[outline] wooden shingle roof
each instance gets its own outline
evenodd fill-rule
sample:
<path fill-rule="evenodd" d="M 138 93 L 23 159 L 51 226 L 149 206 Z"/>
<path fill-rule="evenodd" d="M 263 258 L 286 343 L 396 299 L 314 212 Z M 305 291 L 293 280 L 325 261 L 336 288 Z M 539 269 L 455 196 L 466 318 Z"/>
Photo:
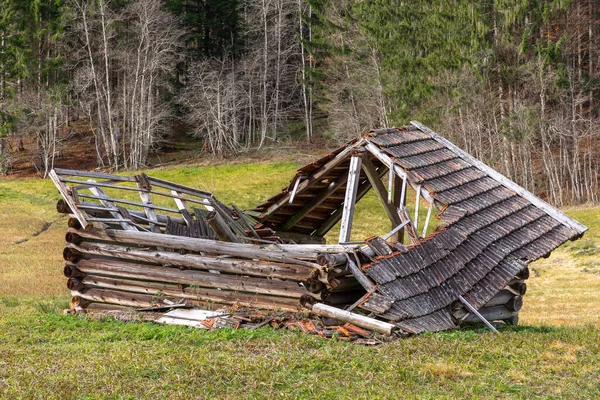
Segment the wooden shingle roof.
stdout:
<path fill-rule="evenodd" d="M 339 220 L 344 201 L 345 183 L 333 188 L 330 183 L 344 180 L 347 175 L 351 156 L 362 151 L 369 152 L 380 177 L 390 168 L 405 177 L 410 185 L 436 206 L 443 224 L 433 233 L 408 246 L 390 246 L 390 251 L 379 254 L 361 268 L 377 287 L 374 297 L 364 302 L 361 307 L 397 324 L 408 332 L 437 331 L 457 326 L 450 307 L 461 297 L 478 309 L 491 299 L 531 262 L 546 255 L 565 242 L 580 237 L 587 228 L 457 147 L 418 122 L 413 122 L 411 126 L 370 131 L 361 139 L 345 146 L 313 164 L 311 168 L 299 170 L 289 187 L 257 208 L 262 223 L 277 231 L 283 225 L 290 231 L 311 235 L 323 235 L 333 219 Z M 285 223 L 312 202 L 320 204 L 291 226 Z M 360 173 L 357 201 L 371 186 L 364 171 Z M 328 187 L 332 190 L 326 201 L 319 203 L 314 200 Z M 298 178 L 305 184 L 295 185 Z"/>

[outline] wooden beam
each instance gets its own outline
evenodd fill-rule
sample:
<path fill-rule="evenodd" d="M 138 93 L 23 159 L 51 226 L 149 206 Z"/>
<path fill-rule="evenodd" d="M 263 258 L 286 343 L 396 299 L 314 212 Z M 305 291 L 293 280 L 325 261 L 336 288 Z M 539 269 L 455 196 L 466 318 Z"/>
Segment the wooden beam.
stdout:
<path fill-rule="evenodd" d="M 105 200 L 109 198 L 102 188 L 96 187 L 90 187 L 89 189 L 94 195 L 98 196 L 100 201 L 105 207 L 113 209 L 117 207 L 115 203 L 109 200 Z M 138 229 L 132 225 L 133 221 L 128 220 L 123 217 L 120 212 L 110 211 L 110 214 L 115 218 L 123 222 L 118 222 L 124 230 L 128 230 L 137 231 Z M 96 182 L 91 179 L 87 181 L 92 184 Z"/>
<path fill-rule="evenodd" d="M 583 234 L 589 228 L 563 213 L 559 210 L 536 196 L 524 188 L 520 186 L 489 166 L 473 157 L 469 154 L 438 134 L 433 131 L 424 125 L 417 121 L 411 121 L 412 124 L 423 132 L 428 134 L 435 140 L 445 146 L 464 160 L 470 164 L 485 172 L 491 177 L 530 202 L 537 207 L 541 209 L 553 218 L 575 231 L 579 234 Z"/>
<path fill-rule="evenodd" d="M 313 199 L 302 207 L 300 210 L 279 228 L 278 231 L 287 231 L 293 227 L 302 219 L 317 207 L 330 196 L 342 186 L 348 179 L 348 171 L 339 176 L 335 181 L 330 183 L 327 188 L 320 193 Z"/>
<path fill-rule="evenodd" d="M 144 211 L 146 215 L 151 222 L 149 223 L 151 231 L 157 233 L 161 233 L 160 228 L 158 224 L 158 219 L 155 210 L 151 208 L 145 207 Z M 142 203 L 146 205 L 152 205 L 151 195 L 146 191 L 140 190 L 139 194 L 141 199 Z M 139 181 L 137 186 L 142 189 L 141 183 Z"/>
<path fill-rule="evenodd" d="M 350 146 L 349 146 L 338 154 L 334 158 L 324 165 L 321 169 L 305 179 L 298 185 L 297 194 L 301 193 L 309 187 L 313 183 L 319 180 L 334 169 L 351 155 L 356 149 L 364 144 L 366 140 L 362 139 Z M 272 205 L 264 212 L 260 215 L 259 219 L 263 221 L 278 210 L 280 208 L 288 203 L 291 193 L 288 193 Z"/>
<path fill-rule="evenodd" d="M 404 210 L 406 205 L 406 198 L 407 180 L 402 178 L 398 176 L 392 171 L 389 173 L 394 176 L 393 183 L 393 202 L 394 208 L 400 216 L 400 210 Z M 399 229 L 392 237 L 392 242 L 403 243 L 404 239 L 405 229 Z"/>
<path fill-rule="evenodd" d="M 343 211 L 343 206 L 340 206 L 322 223 L 312 235 L 323 236 L 331 229 L 333 228 L 340 219 L 342 215 Z M 357 203 L 371 188 L 371 183 L 367 180 L 360 185 L 357 195 Z"/>
<path fill-rule="evenodd" d="M 430 203 L 427 214 L 426 219 L 424 225 L 423 231 L 422 232 L 421 237 L 425 237 L 427 232 L 428 227 L 432 212 L 433 206 L 434 205 Z"/>
<path fill-rule="evenodd" d="M 346 193 L 344 201 L 342 219 L 339 238 L 339 243 L 347 242 L 350 240 L 352 225 L 359 181 L 361 170 L 361 156 L 352 156 L 351 160 L 346 189 Z"/>
<path fill-rule="evenodd" d="M 59 177 L 55 169 L 50 171 L 49 176 L 50 178 L 57 188 L 65 201 L 68 205 L 72 212 L 85 230 L 89 230 L 93 229 L 93 224 L 90 224 L 87 220 L 87 216 L 84 211 L 79 210 L 72 198 L 68 188 L 65 184 L 61 182 Z"/>
<path fill-rule="evenodd" d="M 418 224 L 420 201 L 421 196 L 419 195 L 421 187 L 421 185 L 417 186 L 415 203 L 414 218 L 413 223 L 414 229 L 418 236 Z"/>
<path fill-rule="evenodd" d="M 394 163 L 390 157 L 382 152 L 376 145 L 372 143 L 365 144 L 366 149 L 383 163 L 391 169 L 393 169 L 394 173 L 404 179 L 408 178 L 407 177 L 407 173 L 399 166 Z M 431 195 L 426 189 L 421 186 L 420 191 L 422 196 L 430 203 L 434 201 L 434 199 Z M 417 190 L 417 184 L 408 181 L 408 182 L 414 190 Z"/>
<path fill-rule="evenodd" d="M 401 224 L 401 221 L 397 211 L 394 207 L 388 200 L 387 192 L 380 178 L 380 174 L 379 174 L 370 160 L 368 153 L 364 153 L 361 155 L 362 161 L 362 167 L 367 177 L 373 188 L 384 208 L 386 213 L 392 224 L 392 228 L 393 228 Z"/>
<path fill-rule="evenodd" d="M 459 296 L 459 299 L 462 304 L 474 315 L 482 322 L 491 330 L 498 335 L 499 333 L 491 323 L 484 317 L 468 302 L 461 296 Z"/>

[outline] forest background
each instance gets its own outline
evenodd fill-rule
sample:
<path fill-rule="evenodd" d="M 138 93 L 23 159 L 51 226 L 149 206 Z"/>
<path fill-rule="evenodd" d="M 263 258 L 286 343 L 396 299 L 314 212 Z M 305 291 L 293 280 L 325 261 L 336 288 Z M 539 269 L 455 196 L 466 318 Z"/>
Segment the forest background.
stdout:
<path fill-rule="evenodd" d="M 115 170 L 144 168 L 151 153 L 158 150 L 175 130 L 182 130 L 201 143 L 202 151 L 225 157 L 300 137 L 310 141 L 320 137 L 341 143 L 373 128 L 406 124 L 410 120 L 420 120 L 524 187 L 559 206 L 598 201 L 600 192 L 600 4 L 593 0 L 433 0 L 429 1 L 265 0 L 0 0 L 0 173 L 9 174 L 15 157 L 28 140 L 36 145 L 35 167 L 45 177 L 61 152 L 68 152 L 74 124 L 87 127 L 97 166 Z"/>

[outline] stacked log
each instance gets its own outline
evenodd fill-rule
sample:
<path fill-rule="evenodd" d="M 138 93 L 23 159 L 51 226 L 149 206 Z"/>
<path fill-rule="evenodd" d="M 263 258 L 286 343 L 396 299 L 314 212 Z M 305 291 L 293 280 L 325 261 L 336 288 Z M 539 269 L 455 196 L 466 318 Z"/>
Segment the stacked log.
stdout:
<path fill-rule="evenodd" d="M 270 310 L 297 311 L 302 309 L 300 298 L 307 297 L 340 307 L 353 303 L 366 293 L 350 274 L 336 273 L 317 264 L 317 256 L 323 252 L 339 251 L 337 246 L 235 243 L 208 239 L 185 237 L 160 233 L 103 228 L 83 229 L 75 218 L 68 220 L 68 228 L 63 256 L 66 262 L 64 272 L 68 279 L 67 286 L 72 292 L 72 308 L 82 310 L 115 307 L 158 307 L 180 304 L 213 308 L 236 305 Z M 58 204 L 57 209 L 67 211 Z"/>
<path fill-rule="evenodd" d="M 529 269 L 526 267 L 500 291 L 482 307 L 478 311 L 483 317 L 489 321 L 498 321 L 513 325 L 517 325 L 519 312 L 523 305 L 523 297 L 526 293 L 527 287 L 525 280 L 529 278 Z M 456 303 L 453 308 L 453 316 L 463 323 L 481 323 L 478 317 L 468 312 L 460 303 Z"/>

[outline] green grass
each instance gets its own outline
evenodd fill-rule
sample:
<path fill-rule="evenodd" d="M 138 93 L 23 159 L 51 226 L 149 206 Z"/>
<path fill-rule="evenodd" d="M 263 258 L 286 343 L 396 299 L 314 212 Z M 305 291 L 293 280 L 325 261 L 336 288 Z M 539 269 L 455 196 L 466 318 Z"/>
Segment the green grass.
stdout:
<path fill-rule="evenodd" d="M 600 273 L 598 269 L 600 238 L 600 207 L 579 208 L 566 211 L 591 228 L 583 240 L 567 244 L 548 259 L 533 263 L 519 327 L 505 328 L 498 337 L 482 329 L 423 335 L 375 347 L 358 346 L 350 343 L 271 329 L 203 331 L 191 328 L 158 326 L 146 323 L 127 323 L 64 315 L 60 311 L 68 305 L 69 296 L 62 273 L 62 251 L 66 221 L 53 210 L 58 195 L 49 180 L 0 181 L 0 365 L 0 398 L 88 399 L 105 398 L 354 398 L 523 398 L 544 397 L 567 398 L 600 398 Z M 298 165 L 291 162 L 248 164 L 152 170 L 152 175 L 214 192 L 221 201 L 246 208 L 256 205 L 286 186 Z M 386 233 L 389 227 L 375 197 L 371 194 L 359 203 L 353 238 Z M 328 238 L 335 240 L 335 230 Z"/>

